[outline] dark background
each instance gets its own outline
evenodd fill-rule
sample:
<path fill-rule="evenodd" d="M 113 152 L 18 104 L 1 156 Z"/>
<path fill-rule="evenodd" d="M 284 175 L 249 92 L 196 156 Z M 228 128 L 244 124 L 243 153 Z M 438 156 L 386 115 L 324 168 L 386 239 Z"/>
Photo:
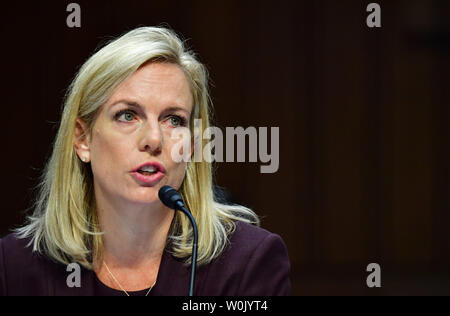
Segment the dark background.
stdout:
<path fill-rule="evenodd" d="M 1 3 L 1 93 L 3 116 L 1 120 L 3 181 L 1 195 L 3 206 L 0 218 L 0 236 L 21 224 L 33 196 L 32 190 L 49 155 L 60 117 L 63 94 L 79 67 L 101 43 L 138 26 L 167 24 L 185 38 L 209 69 L 212 81 L 211 90 L 218 126 L 280 126 L 280 169 L 274 174 L 259 173 L 260 163 L 221 163 L 217 165 L 216 183 L 228 190 L 234 200 L 252 208 L 263 217 L 262 226 L 282 236 L 287 245 L 292 265 L 292 295 L 385 295 L 450 294 L 449 119 L 449 79 L 450 13 L 449 1 L 377 1 L 381 6 L 382 28 L 370 29 L 366 24 L 368 1 L 77 1 L 81 7 L 81 28 L 70 29 L 66 25 L 66 7 L 71 1 L 47 2 L 43 3 L 18 1 Z M 382 288 L 372 290 L 366 286 L 366 267 L 371 261 L 381 265 Z"/>

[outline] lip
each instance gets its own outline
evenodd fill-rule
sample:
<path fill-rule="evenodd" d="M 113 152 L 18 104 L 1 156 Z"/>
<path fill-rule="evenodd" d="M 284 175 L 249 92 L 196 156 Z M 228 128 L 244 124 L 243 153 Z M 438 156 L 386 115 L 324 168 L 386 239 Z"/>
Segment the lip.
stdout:
<path fill-rule="evenodd" d="M 156 185 L 163 177 L 164 175 L 165 174 L 160 171 L 156 172 L 156 173 L 149 176 L 143 175 L 136 171 L 137 172 L 132 172 L 131 175 L 141 184 L 149 186 L 153 186 Z"/>
<path fill-rule="evenodd" d="M 161 163 L 157 162 L 147 162 L 132 170 L 131 172 L 136 172 L 140 169 L 146 166 L 152 166 L 154 167 L 159 171 L 157 172 L 166 173 L 166 171 L 164 167 Z"/>
<path fill-rule="evenodd" d="M 158 183 L 163 177 L 166 172 L 166 170 L 163 165 L 157 162 L 149 162 L 143 164 L 131 171 L 131 175 L 141 184 L 149 186 L 152 186 Z M 138 172 L 138 170 L 145 166 L 152 166 L 156 168 L 157 172 L 151 175 L 144 175 Z"/>

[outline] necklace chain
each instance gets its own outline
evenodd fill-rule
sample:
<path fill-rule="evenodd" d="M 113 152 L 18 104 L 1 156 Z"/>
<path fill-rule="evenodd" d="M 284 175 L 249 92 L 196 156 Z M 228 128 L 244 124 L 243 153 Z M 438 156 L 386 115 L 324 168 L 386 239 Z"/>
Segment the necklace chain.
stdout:
<path fill-rule="evenodd" d="M 110 270 L 105 261 L 103 261 L 104 264 L 107 270 L 113 279 L 121 289 L 127 296 L 130 296 L 128 292 L 123 288 L 119 281 L 118 281 Z M 145 296 L 149 296 L 148 295 L 156 283 L 156 279 L 154 283 L 152 286 L 151 286 L 145 295 Z"/>

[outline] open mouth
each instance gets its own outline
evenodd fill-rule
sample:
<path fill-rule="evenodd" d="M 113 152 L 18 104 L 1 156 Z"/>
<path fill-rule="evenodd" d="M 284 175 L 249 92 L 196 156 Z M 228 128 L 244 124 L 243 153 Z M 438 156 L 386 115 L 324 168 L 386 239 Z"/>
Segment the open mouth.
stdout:
<path fill-rule="evenodd" d="M 140 185 L 151 186 L 153 186 L 157 184 L 164 176 L 164 170 L 161 169 L 156 166 L 147 165 L 147 166 L 139 168 L 139 169 L 132 172 L 133 177 L 137 180 Z"/>
<path fill-rule="evenodd" d="M 161 163 L 155 161 L 153 162 L 148 162 L 135 169 L 131 172 L 133 176 L 138 182 L 141 185 L 152 186 L 159 182 L 165 175 L 166 171 L 164 167 Z"/>
<path fill-rule="evenodd" d="M 136 171 L 141 174 L 146 176 L 150 176 L 157 173 L 158 171 L 158 170 L 150 172 L 151 171 L 147 171 L 140 170 Z"/>
<path fill-rule="evenodd" d="M 137 170 L 136 171 L 141 174 L 146 176 L 150 176 L 155 174 L 159 172 L 160 170 L 157 166 L 151 165 L 147 165 L 142 167 Z"/>

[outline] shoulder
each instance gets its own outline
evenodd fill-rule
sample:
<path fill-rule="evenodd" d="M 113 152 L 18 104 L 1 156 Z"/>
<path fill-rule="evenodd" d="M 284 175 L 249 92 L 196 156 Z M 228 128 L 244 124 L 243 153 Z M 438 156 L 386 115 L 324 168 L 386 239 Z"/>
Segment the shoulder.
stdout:
<path fill-rule="evenodd" d="M 278 254 L 285 256 L 285 259 L 288 259 L 287 254 L 287 250 L 284 242 L 280 236 L 260 227 L 243 222 L 237 222 L 235 230 L 231 235 L 229 239 L 230 242 L 227 250 L 229 255 L 245 256 L 250 257 L 256 257 L 265 255 Z"/>
<path fill-rule="evenodd" d="M 48 284 L 47 280 L 49 267 L 55 267 L 59 269 L 58 265 L 34 251 L 30 242 L 31 240 L 27 238 L 19 238 L 16 234 L 12 233 L 0 239 L 0 295 L 40 295 L 48 293 Z"/>
<path fill-rule="evenodd" d="M 223 275 L 223 282 L 229 280 L 230 284 L 222 284 L 229 287 L 225 292 L 229 295 L 243 295 L 250 296 L 254 295 L 258 296 L 263 295 L 290 295 L 290 264 L 287 249 L 281 237 L 262 228 L 242 222 L 236 222 L 236 226 L 234 231 L 229 238 L 229 244 L 218 260 L 214 263 L 212 269 L 216 275 Z"/>
<path fill-rule="evenodd" d="M 260 227 L 244 222 L 239 221 L 235 223 L 235 229 L 230 236 L 230 240 L 231 246 L 238 247 L 242 247 L 241 251 L 250 251 L 257 247 L 267 239 L 279 239 L 280 242 L 282 242 L 281 238 L 276 234 L 272 233 L 269 231 Z"/>
<path fill-rule="evenodd" d="M 32 250 L 31 246 L 29 246 L 29 240 L 20 238 L 12 233 L 0 239 L 0 266 L 3 274 L 9 274 L 14 272 L 12 271 L 20 271 L 22 266 L 26 263 L 31 264 L 29 263 L 35 260 Z"/>
<path fill-rule="evenodd" d="M 278 235 L 260 227 L 240 221 L 235 223 L 235 229 L 229 237 L 229 244 L 226 249 L 226 256 L 231 258 L 238 257 L 255 257 L 265 254 L 269 254 L 272 252 L 282 252 L 287 254 L 286 247 L 281 237 Z"/>
<path fill-rule="evenodd" d="M 29 247 L 30 239 L 19 238 L 15 233 L 11 233 L 0 239 L 0 245 L 3 252 L 8 254 L 8 257 L 13 257 L 22 256 L 26 257 L 32 255 L 32 250 L 30 245 Z"/>
<path fill-rule="evenodd" d="M 27 238 L 22 238 L 18 237 L 15 233 L 12 233 L 0 239 L 0 257 L 4 268 L 12 267 L 20 268 L 23 266 L 28 266 L 32 263 L 37 262 L 42 260 L 41 256 L 32 250 L 31 239 Z"/>

